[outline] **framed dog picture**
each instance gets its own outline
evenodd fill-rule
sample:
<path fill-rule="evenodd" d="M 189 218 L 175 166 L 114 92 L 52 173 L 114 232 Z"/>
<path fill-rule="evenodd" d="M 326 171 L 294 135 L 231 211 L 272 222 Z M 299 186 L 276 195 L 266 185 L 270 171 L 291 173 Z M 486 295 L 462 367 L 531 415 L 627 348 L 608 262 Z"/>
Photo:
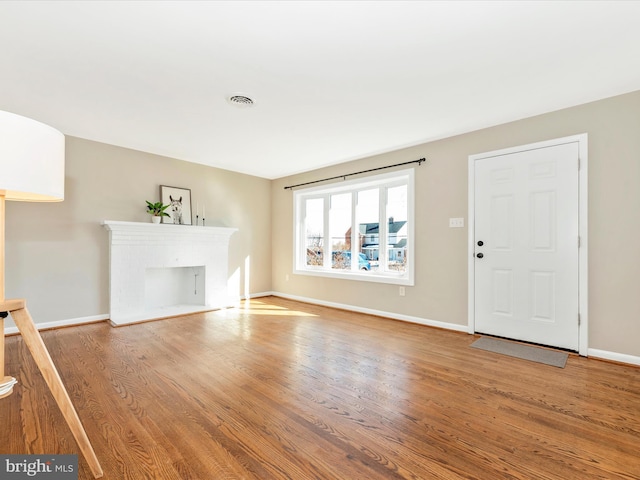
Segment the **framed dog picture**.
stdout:
<path fill-rule="evenodd" d="M 190 189 L 160 185 L 160 195 L 163 205 L 171 205 L 166 211 L 170 217 L 162 217 L 164 223 L 180 225 L 192 225 L 191 194 Z"/>

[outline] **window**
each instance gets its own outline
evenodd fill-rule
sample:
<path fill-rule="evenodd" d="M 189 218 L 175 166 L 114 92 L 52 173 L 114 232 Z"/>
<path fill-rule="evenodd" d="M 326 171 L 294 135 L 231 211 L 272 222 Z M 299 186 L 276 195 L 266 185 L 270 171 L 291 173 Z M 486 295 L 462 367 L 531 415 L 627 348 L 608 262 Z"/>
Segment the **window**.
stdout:
<path fill-rule="evenodd" d="M 294 192 L 295 273 L 407 285 L 413 285 L 414 170 L 410 169 L 332 185 L 298 190 Z"/>

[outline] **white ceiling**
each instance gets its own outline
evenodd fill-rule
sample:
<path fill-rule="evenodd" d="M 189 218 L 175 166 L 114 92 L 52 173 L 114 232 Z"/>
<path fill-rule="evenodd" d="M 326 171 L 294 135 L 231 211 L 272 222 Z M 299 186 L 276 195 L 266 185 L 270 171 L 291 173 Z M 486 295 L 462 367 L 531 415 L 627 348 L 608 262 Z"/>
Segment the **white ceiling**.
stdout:
<path fill-rule="evenodd" d="M 640 90 L 640 2 L 555 1 L 551 2 L 323 1 L 193 2 L 183 1 L 0 1 L 0 108 L 53 125 L 66 134 L 273 179 L 636 90 Z M 256 100 L 253 108 L 236 108 L 225 100 L 232 93 L 243 93 Z"/>

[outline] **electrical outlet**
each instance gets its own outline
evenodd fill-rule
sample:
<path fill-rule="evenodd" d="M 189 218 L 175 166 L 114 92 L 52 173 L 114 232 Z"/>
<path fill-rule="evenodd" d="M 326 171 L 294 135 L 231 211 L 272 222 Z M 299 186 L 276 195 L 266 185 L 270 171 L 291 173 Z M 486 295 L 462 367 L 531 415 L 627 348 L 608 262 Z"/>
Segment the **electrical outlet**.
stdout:
<path fill-rule="evenodd" d="M 449 218 L 449 227 L 452 228 L 463 228 L 464 226 L 464 218 Z"/>
<path fill-rule="evenodd" d="M 401 296 L 405 296 L 405 288 L 404 286 L 400 286 L 399 289 L 399 295 Z"/>
<path fill-rule="evenodd" d="M 286 274 L 285 277 L 285 281 L 287 281 L 288 283 L 289 279 L 289 274 Z"/>

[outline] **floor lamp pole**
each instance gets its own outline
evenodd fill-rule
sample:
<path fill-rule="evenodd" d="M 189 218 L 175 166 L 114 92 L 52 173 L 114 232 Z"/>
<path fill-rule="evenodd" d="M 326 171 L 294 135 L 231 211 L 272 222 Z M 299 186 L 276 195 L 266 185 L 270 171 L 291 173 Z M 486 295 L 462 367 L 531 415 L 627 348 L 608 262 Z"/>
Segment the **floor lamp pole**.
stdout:
<path fill-rule="evenodd" d="M 15 300 L 6 300 L 4 291 L 5 253 L 5 195 L 0 194 L 0 318 L 1 335 L 0 346 L 0 378 L 6 379 L 4 371 L 4 318 L 10 313 L 14 321 L 44 378 L 70 429 L 95 478 L 103 477 L 103 471 L 64 385 L 44 343 L 26 307 L 26 301 L 21 299 Z M 2 397 L 10 395 L 13 391 L 9 391 Z"/>

